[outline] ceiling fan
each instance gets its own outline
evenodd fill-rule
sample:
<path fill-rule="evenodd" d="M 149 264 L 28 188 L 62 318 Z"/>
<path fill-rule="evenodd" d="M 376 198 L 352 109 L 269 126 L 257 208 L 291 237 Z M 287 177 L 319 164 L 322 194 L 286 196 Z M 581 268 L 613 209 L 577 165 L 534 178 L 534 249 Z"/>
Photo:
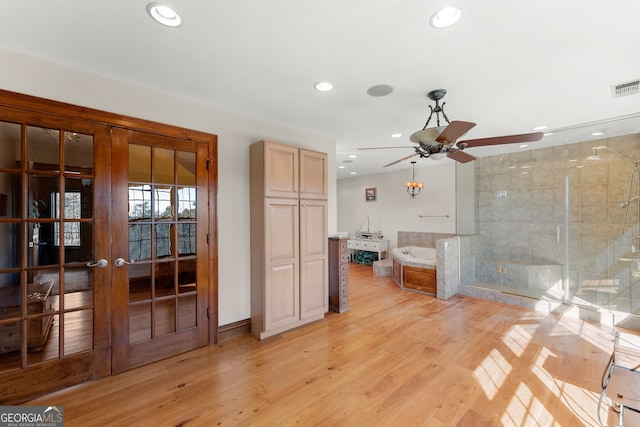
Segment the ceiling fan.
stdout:
<path fill-rule="evenodd" d="M 438 89 L 430 91 L 427 96 L 435 102 L 435 108 L 429 105 L 430 113 L 423 129 L 414 133 L 410 137 L 411 141 L 418 144 L 417 146 L 360 148 L 359 150 L 402 148 L 413 148 L 415 153 L 383 166 L 390 166 L 417 156 L 421 158 L 431 158 L 438 160 L 447 157 L 462 163 L 466 163 L 475 160 L 476 157 L 462 151 L 466 148 L 493 145 L 530 142 L 541 140 L 544 134 L 540 132 L 494 137 L 466 140 L 457 142 L 457 140 L 477 124 L 463 121 L 454 121 L 450 122 L 443 109 L 445 103 L 438 103 L 446 94 L 446 89 Z M 435 112 L 437 127 L 427 128 Z M 440 113 L 448 125 L 440 126 Z"/>

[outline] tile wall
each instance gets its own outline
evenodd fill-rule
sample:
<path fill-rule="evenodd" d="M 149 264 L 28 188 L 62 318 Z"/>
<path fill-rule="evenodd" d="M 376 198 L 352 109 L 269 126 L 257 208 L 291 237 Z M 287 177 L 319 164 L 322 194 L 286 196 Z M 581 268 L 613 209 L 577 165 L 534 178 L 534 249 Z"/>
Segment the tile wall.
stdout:
<path fill-rule="evenodd" d="M 476 162 L 477 234 L 461 241 L 461 283 L 487 282 L 534 292 L 539 296 L 552 299 L 562 297 L 548 291 L 548 283 L 540 283 L 540 272 L 525 271 L 527 265 L 545 266 L 548 281 L 550 274 L 568 277 L 570 296 L 576 302 L 640 314 L 640 290 L 638 264 L 624 259 L 638 258 L 637 249 L 640 245 L 638 225 L 638 200 L 631 202 L 627 211 L 619 206 L 628 200 L 630 179 L 634 171 L 634 162 L 605 149 L 599 150 L 601 161 L 587 160 L 594 146 L 607 146 L 634 159 L 640 159 L 640 134 L 480 158 Z M 515 262 L 522 274 L 510 282 L 497 271 L 501 262 Z M 636 172 L 631 187 L 631 197 L 639 195 L 638 183 L 640 178 Z M 621 229 L 627 213 L 625 230 Z"/>

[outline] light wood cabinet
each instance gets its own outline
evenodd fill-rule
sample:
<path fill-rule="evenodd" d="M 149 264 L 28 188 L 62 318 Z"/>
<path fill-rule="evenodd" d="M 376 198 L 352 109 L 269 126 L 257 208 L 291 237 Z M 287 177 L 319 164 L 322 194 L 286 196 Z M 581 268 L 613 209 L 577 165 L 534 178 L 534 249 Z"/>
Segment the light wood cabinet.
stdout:
<path fill-rule="evenodd" d="M 326 154 L 266 141 L 261 141 L 252 145 L 250 150 L 251 172 L 251 313 L 252 333 L 262 339 L 322 318 L 328 310 L 327 221 L 326 183 L 319 182 L 319 177 L 326 181 Z"/>
<path fill-rule="evenodd" d="M 314 199 L 327 200 L 327 195 L 328 182 L 327 175 L 327 155 L 323 153 L 307 150 L 300 150 L 300 198 L 305 199 Z"/>
<path fill-rule="evenodd" d="M 299 194 L 299 149 L 294 147 L 268 142 L 262 142 L 262 147 L 264 162 L 263 166 L 264 172 L 263 176 L 269 178 L 263 180 L 264 190 L 264 197 L 271 197 L 298 198 Z M 253 171 L 253 163 L 251 166 Z"/>

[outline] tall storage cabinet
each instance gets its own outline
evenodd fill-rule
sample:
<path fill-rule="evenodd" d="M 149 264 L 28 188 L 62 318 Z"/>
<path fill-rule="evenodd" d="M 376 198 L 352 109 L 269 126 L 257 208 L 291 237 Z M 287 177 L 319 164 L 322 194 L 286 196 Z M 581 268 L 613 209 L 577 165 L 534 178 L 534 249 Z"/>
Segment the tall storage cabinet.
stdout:
<path fill-rule="evenodd" d="M 260 141 L 252 145 L 250 150 L 251 220 L 251 328 L 253 334 L 262 339 L 322 318 L 328 310 L 327 187 L 327 154 L 265 141 Z"/>

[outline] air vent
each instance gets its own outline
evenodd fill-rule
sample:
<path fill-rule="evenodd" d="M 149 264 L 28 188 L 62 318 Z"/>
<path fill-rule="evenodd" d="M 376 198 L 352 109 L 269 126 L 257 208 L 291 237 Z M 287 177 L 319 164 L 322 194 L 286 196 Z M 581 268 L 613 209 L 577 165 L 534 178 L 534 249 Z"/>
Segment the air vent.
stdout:
<path fill-rule="evenodd" d="M 628 95 L 632 95 L 640 93 L 639 87 L 640 85 L 640 78 L 635 80 L 631 81 L 614 85 L 611 86 L 612 94 L 612 98 L 614 99 Z"/>

